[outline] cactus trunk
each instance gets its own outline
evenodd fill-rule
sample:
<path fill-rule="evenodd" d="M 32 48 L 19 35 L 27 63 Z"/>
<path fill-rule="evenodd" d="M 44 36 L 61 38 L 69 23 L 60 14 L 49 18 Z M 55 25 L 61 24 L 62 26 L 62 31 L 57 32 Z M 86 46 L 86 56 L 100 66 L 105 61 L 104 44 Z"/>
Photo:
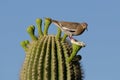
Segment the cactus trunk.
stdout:
<path fill-rule="evenodd" d="M 67 35 L 65 33 L 63 37 L 61 37 L 61 31 L 58 27 L 58 33 L 55 35 L 48 35 L 48 29 L 50 25 L 51 22 L 49 18 L 46 18 L 45 21 L 44 26 L 44 30 L 42 33 L 41 27 L 42 21 L 43 20 L 39 19 L 36 20 L 37 24 L 38 32 L 39 36 L 37 38 L 34 34 L 34 30 L 35 30 L 34 26 L 30 25 L 32 26 L 28 27 L 27 31 L 29 34 L 32 40 L 30 42 L 27 40 L 21 42 L 21 45 L 24 49 L 26 54 L 25 59 L 23 64 L 22 69 L 20 73 L 20 80 L 82 80 L 83 77 L 80 63 L 79 62 L 80 58 L 81 60 L 81 56 L 79 55 L 77 55 L 77 53 L 82 47 L 82 45 L 74 44 L 75 43 L 70 44 L 66 39 Z"/>

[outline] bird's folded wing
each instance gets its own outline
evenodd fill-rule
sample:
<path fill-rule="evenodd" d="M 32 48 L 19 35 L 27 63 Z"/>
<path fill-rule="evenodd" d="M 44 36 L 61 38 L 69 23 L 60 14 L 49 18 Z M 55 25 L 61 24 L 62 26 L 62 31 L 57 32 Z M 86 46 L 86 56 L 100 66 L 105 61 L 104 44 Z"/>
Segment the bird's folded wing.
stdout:
<path fill-rule="evenodd" d="M 76 31 L 76 29 L 72 29 L 64 27 L 62 27 L 63 29 L 67 31 L 74 32 Z"/>

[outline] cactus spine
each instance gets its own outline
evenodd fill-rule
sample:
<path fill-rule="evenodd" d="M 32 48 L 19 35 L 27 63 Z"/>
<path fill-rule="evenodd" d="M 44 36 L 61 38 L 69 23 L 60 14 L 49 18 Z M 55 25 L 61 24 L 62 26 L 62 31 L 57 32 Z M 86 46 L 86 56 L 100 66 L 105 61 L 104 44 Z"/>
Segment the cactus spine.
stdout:
<path fill-rule="evenodd" d="M 42 21 L 41 19 L 37 19 L 36 22 L 38 30 L 38 37 L 37 37 L 34 35 L 35 27 L 32 25 L 27 28 L 27 31 L 30 36 L 32 40 L 30 42 L 27 40 L 21 42 L 21 45 L 25 51 L 26 55 L 25 60 L 23 64 L 22 69 L 20 73 L 20 80 L 82 80 L 82 72 L 81 67 L 79 61 L 81 58 L 81 56 L 79 55 L 77 55 L 77 53 L 82 47 L 82 45 L 80 45 L 72 43 L 72 45 L 69 44 L 66 40 L 67 35 L 65 33 L 62 38 L 61 35 L 61 31 L 58 27 L 58 31 L 56 35 L 48 35 L 48 29 L 51 23 L 50 18 L 46 18 L 44 24 L 44 30 L 42 33 Z"/>

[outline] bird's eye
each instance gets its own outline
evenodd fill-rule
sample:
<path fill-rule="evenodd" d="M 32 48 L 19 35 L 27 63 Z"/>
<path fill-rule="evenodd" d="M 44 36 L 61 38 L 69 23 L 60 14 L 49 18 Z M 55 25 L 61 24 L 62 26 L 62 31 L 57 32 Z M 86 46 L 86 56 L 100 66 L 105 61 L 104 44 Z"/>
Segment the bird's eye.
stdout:
<path fill-rule="evenodd" d="M 83 26 L 88 26 L 85 24 L 83 24 Z"/>

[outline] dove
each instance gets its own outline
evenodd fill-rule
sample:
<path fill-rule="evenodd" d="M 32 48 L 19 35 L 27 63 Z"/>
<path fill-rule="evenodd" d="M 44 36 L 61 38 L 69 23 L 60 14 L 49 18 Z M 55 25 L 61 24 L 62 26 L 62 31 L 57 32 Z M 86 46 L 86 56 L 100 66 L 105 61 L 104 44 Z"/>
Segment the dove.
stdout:
<path fill-rule="evenodd" d="M 68 35 L 70 39 L 74 39 L 71 37 L 74 36 L 81 35 L 86 29 L 87 31 L 87 27 L 89 25 L 85 22 L 81 23 L 74 22 L 60 21 L 55 20 L 51 19 L 51 22 L 61 29 L 61 31 Z"/>

